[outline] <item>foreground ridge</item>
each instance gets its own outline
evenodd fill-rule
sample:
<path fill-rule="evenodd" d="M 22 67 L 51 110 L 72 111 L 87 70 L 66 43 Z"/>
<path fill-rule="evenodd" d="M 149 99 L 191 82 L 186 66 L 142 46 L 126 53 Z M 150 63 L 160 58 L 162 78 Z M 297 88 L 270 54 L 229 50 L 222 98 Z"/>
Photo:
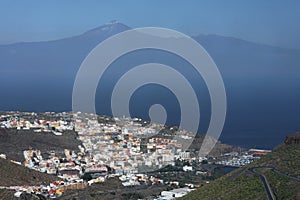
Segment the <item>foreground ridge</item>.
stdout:
<path fill-rule="evenodd" d="M 297 139 L 300 135 L 300 133 L 296 133 L 286 137 L 285 142 L 277 147 L 272 152 L 258 160 L 250 164 L 224 176 L 209 184 L 204 186 L 196 191 L 192 192 L 183 198 L 181 199 L 258 199 L 300 199 L 300 146 Z"/>

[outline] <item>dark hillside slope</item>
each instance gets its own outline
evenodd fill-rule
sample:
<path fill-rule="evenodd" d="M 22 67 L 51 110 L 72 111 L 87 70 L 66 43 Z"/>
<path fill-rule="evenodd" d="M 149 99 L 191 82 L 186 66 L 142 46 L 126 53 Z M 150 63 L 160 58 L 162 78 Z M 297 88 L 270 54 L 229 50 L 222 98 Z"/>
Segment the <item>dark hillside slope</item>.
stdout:
<path fill-rule="evenodd" d="M 28 150 L 30 146 L 31 148 L 41 150 L 42 154 L 50 150 L 54 150 L 57 152 L 62 152 L 66 149 L 74 150 L 78 150 L 78 145 L 82 143 L 75 138 L 77 137 L 75 132 L 66 132 L 61 136 L 57 136 L 52 133 L 36 133 L 31 130 L 2 129 L 0 129 L 0 153 L 6 154 L 8 159 L 19 161 L 24 161 L 23 151 Z"/>
<path fill-rule="evenodd" d="M 58 180 L 60 179 L 55 176 L 50 175 L 48 174 L 39 172 L 11 162 L 7 160 L 0 158 L 0 186 L 12 186 L 33 185 L 39 185 L 43 183 L 43 182 L 48 183 Z"/>
<path fill-rule="evenodd" d="M 300 143 L 294 142 L 292 143 L 285 143 L 280 145 L 271 153 L 247 166 L 234 171 L 206 185 L 182 198 L 183 200 L 210 199 L 268 199 L 267 193 L 260 176 L 264 176 L 271 189 L 271 191 L 276 199 L 300 199 Z M 298 133 L 291 136 L 298 138 L 300 133 Z M 289 135 L 285 141 L 289 141 Z"/>

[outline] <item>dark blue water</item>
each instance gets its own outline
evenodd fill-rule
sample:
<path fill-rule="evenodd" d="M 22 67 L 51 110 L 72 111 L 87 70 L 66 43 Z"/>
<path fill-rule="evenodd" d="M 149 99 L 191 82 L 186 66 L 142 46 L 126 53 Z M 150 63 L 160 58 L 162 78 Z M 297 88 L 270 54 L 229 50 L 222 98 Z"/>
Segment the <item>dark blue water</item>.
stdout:
<path fill-rule="evenodd" d="M 273 71 L 255 73 L 251 71 L 236 70 L 231 71 L 226 68 L 221 66 L 220 71 L 223 77 L 227 95 L 227 115 L 225 125 L 222 133 L 220 139 L 224 143 L 246 147 L 253 147 L 271 149 L 283 141 L 286 135 L 300 130 L 300 77 L 297 73 Z M 56 71 L 52 72 L 46 71 L 33 71 L 25 76 L 21 73 L 9 72 L 2 72 L 0 76 L 0 110 L 39 111 L 37 112 L 54 111 L 72 111 L 72 89 L 76 71 Z M 205 133 L 210 121 L 210 99 L 204 81 L 186 61 L 171 54 L 161 52 L 153 51 L 150 53 L 137 53 L 129 54 L 119 59 L 114 63 L 110 67 L 99 82 L 96 97 L 96 106 L 98 114 L 111 115 L 110 104 L 111 93 L 117 80 L 125 73 L 134 66 L 145 63 L 153 62 L 162 63 L 173 67 L 185 76 L 192 85 L 197 95 L 201 112 L 201 122 L 200 120 L 198 133 Z M 174 94 L 167 88 L 157 85 L 143 85 L 138 89 L 131 98 L 130 103 L 131 117 L 139 117 L 149 121 L 148 111 L 151 105 L 156 104 L 162 104 L 165 108 L 167 112 L 167 125 L 179 125 L 181 115 L 179 107 L 179 103 Z"/>
<path fill-rule="evenodd" d="M 220 169 L 224 170 L 225 174 L 229 173 L 239 168 L 237 167 L 225 166 Z"/>
<path fill-rule="evenodd" d="M 254 147 L 271 149 L 283 141 L 286 135 L 300 130 L 300 76 L 284 76 L 273 71 L 271 75 L 268 73 L 257 73 L 253 75 L 236 70 L 233 75 L 224 69 L 222 72 L 227 95 L 227 115 L 224 128 L 220 138 L 222 142 L 249 148 Z M 114 87 L 115 82 L 129 69 L 140 64 L 153 62 L 157 62 L 171 66 L 185 76 L 192 85 L 198 99 L 201 116 L 198 132 L 205 133 L 208 127 L 210 120 L 210 100 L 208 92 L 202 77 L 183 59 L 176 57 L 172 54 L 160 51 L 151 51 L 151 53 L 135 52 L 122 57 L 112 64 L 105 74 L 103 79 L 99 83 L 96 98 L 98 112 L 110 115 L 110 95 Z M 149 121 L 148 111 L 151 105 L 159 103 L 164 106 L 167 111 L 168 116 L 167 121 L 167 125 L 178 125 L 180 121 L 180 111 L 179 103 L 173 93 L 167 88 L 157 85 L 144 85 L 138 89 L 131 98 L 130 105 L 131 116 L 139 117 Z M 113 68 L 118 68 L 117 73 Z M 141 59 L 135 59 L 137 55 Z M 122 68 L 119 67 L 121 62 Z"/>

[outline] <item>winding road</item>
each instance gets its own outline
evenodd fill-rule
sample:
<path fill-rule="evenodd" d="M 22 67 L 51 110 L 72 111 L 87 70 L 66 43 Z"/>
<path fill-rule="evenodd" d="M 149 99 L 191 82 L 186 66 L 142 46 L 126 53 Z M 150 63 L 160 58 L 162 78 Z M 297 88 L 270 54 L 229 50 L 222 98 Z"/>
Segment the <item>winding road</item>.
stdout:
<path fill-rule="evenodd" d="M 261 180 L 263 183 L 265 189 L 267 193 L 268 199 L 271 200 L 276 200 L 276 197 L 273 192 L 264 174 L 259 173 L 254 170 L 260 168 L 265 168 L 270 169 L 272 168 L 262 167 L 250 167 L 252 168 L 247 169 L 251 172 L 259 176 Z"/>
<path fill-rule="evenodd" d="M 294 179 L 292 180 L 299 181 L 300 183 L 300 179 L 298 178 L 287 175 L 277 170 L 273 167 L 267 166 L 259 166 L 255 167 L 251 167 L 247 169 L 254 174 L 259 176 L 261 179 L 265 188 L 269 200 L 276 200 L 276 197 L 271 188 L 269 183 L 268 183 L 267 179 L 264 174 L 260 173 L 255 171 L 255 169 L 268 169 L 273 171 L 273 172 L 278 174 L 287 178 Z"/>

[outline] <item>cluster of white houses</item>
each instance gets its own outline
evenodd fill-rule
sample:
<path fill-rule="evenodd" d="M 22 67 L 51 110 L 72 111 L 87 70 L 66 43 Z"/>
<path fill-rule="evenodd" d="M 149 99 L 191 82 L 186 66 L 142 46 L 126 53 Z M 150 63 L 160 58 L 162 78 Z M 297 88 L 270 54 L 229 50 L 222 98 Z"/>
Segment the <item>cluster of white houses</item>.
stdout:
<path fill-rule="evenodd" d="M 163 180 L 157 178 L 152 176 L 147 176 L 145 172 L 152 171 L 168 165 L 175 165 L 175 159 L 185 160 L 189 160 L 197 159 L 201 162 L 204 158 L 191 158 L 190 152 L 184 151 L 182 144 L 186 143 L 193 138 L 190 132 L 179 130 L 178 137 L 170 137 L 173 135 L 161 135 L 160 130 L 165 127 L 160 124 L 143 122 L 141 119 L 99 117 L 93 114 L 71 113 L 49 113 L 49 117 L 41 119 L 36 113 L 26 113 L 26 118 L 21 114 L 9 113 L 0 116 L 0 128 L 13 128 L 19 130 L 32 130 L 37 133 L 50 132 L 58 136 L 64 134 L 65 131 L 75 131 L 77 135 L 77 139 L 83 144 L 78 146 L 78 151 L 65 150 L 63 155 L 53 151 L 49 152 L 47 158 L 43 158 L 42 154 L 39 150 L 29 149 L 24 152 L 25 166 L 45 173 L 56 175 L 64 181 L 59 181 L 47 186 L 38 186 L 17 187 L 18 194 L 22 195 L 25 189 L 37 193 L 43 193 L 46 195 L 59 196 L 67 189 L 78 188 L 82 188 L 95 183 L 103 182 L 108 178 L 112 176 L 118 176 L 124 186 L 130 186 L 144 184 L 165 184 Z M 221 160 L 218 164 L 237 166 L 241 166 L 249 163 L 254 160 L 253 154 L 238 156 L 230 155 L 228 159 Z M 191 190 L 182 188 L 174 191 L 165 191 L 162 195 L 161 199 L 170 199 L 180 197 L 189 192 Z M 193 167 L 189 166 L 183 166 L 183 171 L 194 171 Z M 6 158 L 4 154 L 0 154 L 0 158 Z M 180 184 L 176 181 L 168 184 Z M 199 171 L 200 174 L 206 174 L 206 172 Z"/>
<path fill-rule="evenodd" d="M 90 115 L 78 113 L 74 113 L 72 120 L 67 120 L 60 118 L 39 119 L 37 114 L 33 113 L 26 113 L 27 117 L 23 117 L 20 113 L 16 113 L 0 115 L 0 128 L 23 130 L 32 130 L 37 133 L 50 132 L 56 135 L 61 135 L 66 131 L 76 131 L 78 134 L 78 138 L 82 143 L 76 152 L 65 149 L 63 156 L 54 151 L 48 152 L 47 158 L 44 158 L 41 151 L 31 148 L 23 152 L 25 160 L 23 164 L 27 167 L 38 171 L 50 174 L 57 175 L 61 180 L 50 185 L 36 186 L 15 186 L 17 196 L 27 193 L 43 194 L 47 196 L 55 197 L 61 195 L 67 188 L 81 188 L 94 183 L 104 182 L 108 178 L 112 176 L 118 176 L 124 186 L 130 186 L 144 184 L 149 184 L 164 183 L 164 181 L 152 176 L 148 176 L 142 172 L 151 171 L 160 168 L 166 165 L 174 165 L 174 159 L 180 157 L 186 158 L 190 155 L 181 150 L 181 144 L 176 140 L 163 138 L 155 136 L 163 126 L 155 123 L 144 126 L 143 122 L 139 119 L 121 118 L 123 119 L 114 118 L 114 122 L 99 123 L 96 115 Z M 182 136 L 189 137 L 187 132 L 182 132 Z M 6 158 L 4 154 L 0 157 Z M 168 184 L 179 184 L 178 182 Z"/>

